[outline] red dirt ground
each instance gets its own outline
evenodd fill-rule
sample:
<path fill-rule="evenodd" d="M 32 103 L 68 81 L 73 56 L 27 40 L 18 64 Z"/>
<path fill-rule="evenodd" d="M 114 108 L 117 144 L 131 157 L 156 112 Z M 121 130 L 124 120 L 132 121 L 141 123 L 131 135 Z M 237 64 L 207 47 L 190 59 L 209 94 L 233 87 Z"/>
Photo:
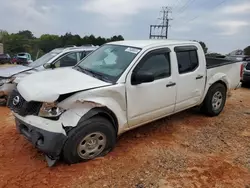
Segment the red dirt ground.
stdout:
<path fill-rule="evenodd" d="M 162 188 L 177 187 L 241 187 L 245 188 L 250 187 L 250 93 L 250 89 L 243 88 L 233 92 L 232 96 L 228 99 L 225 110 L 219 117 L 211 118 L 206 117 L 194 110 L 189 110 L 167 118 L 160 120 L 124 134 L 119 140 L 115 149 L 105 157 L 84 163 L 69 166 L 61 162 L 52 168 L 48 168 L 44 158 L 43 154 L 39 153 L 35 148 L 20 135 L 16 133 L 13 117 L 8 109 L 4 107 L 0 107 L 0 126 L 1 130 L 0 139 L 0 187 L 32 188 L 65 187 L 75 188 L 102 187 L 128 188 L 133 187 L 137 188 L 158 187 Z"/>

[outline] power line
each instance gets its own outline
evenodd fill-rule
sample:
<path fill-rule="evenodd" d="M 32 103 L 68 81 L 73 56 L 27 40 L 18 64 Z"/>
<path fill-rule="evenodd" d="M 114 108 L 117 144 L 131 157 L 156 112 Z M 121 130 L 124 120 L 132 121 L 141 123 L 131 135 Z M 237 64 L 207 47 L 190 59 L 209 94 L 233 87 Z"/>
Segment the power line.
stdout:
<path fill-rule="evenodd" d="M 209 10 L 215 9 L 228 1 L 230 0 L 223 0 L 221 1 L 217 4 L 214 5 L 216 6 L 214 6 Z M 202 16 L 202 14 L 198 15 L 194 17 L 189 20 L 185 21 L 185 24 L 189 23 L 193 21 Z M 202 5 L 205 5 L 209 2 L 205 1 L 207 2 L 202 3 Z M 205 14 L 209 14 L 207 13 L 211 14 L 211 11 L 210 11 Z M 183 20 L 182 22 L 184 22 Z"/>
<path fill-rule="evenodd" d="M 179 10 L 178 12 L 177 10 L 177 13 L 174 18 L 176 20 L 188 9 L 191 4 L 195 2 L 195 0 L 188 0 Z"/>
<path fill-rule="evenodd" d="M 179 6 L 177 5 L 179 5 L 183 2 L 180 0 L 176 0 L 174 4 L 173 3 L 172 8 L 173 10 Z"/>
<path fill-rule="evenodd" d="M 182 8 L 181 7 L 177 13 L 180 13 L 178 15 L 182 14 L 183 12 L 187 10 L 187 9 L 191 4 L 195 2 L 195 0 L 188 0 L 184 5 Z"/>
<path fill-rule="evenodd" d="M 225 2 L 229 0 L 224 0 L 220 2 L 213 7 L 211 8 L 214 9 L 215 9 L 225 3 L 227 3 Z M 200 17 L 202 16 L 200 15 L 194 17 L 193 18 L 186 22 L 187 23 L 189 23 L 195 20 Z M 211 13 L 210 11 L 209 13 Z"/>
<path fill-rule="evenodd" d="M 150 39 L 155 38 L 166 38 L 167 40 L 168 36 L 168 32 L 170 19 L 171 20 L 173 19 L 169 18 L 169 14 L 172 12 L 172 8 L 168 7 L 163 7 L 161 13 L 162 13 L 162 17 L 158 19 L 160 19 L 162 21 L 161 24 L 155 25 L 150 25 L 150 32 L 149 37 Z M 160 29 L 160 34 L 156 33 L 157 34 L 153 34 L 153 30 L 154 31 L 157 30 L 159 32 Z"/>

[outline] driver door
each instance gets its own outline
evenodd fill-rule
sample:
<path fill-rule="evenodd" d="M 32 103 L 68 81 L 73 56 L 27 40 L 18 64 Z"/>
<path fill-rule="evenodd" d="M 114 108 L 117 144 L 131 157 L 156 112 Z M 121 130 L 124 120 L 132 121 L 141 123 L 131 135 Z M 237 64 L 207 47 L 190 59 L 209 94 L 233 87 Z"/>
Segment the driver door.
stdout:
<path fill-rule="evenodd" d="M 172 74 L 171 67 L 170 54 L 170 50 L 166 48 L 160 48 L 162 49 L 153 50 L 148 53 L 141 59 L 132 72 L 128 75 L 126 84 L 127 98 L 127 114 L 129 126 L 137 126 L 159 118 L 163 117 L 174 112 L 175 105 L 176 99 L 176 82 L 175 78 Z M 143 83 L 136 85 L 131 85 L 131 80 L 132 74 L 137 74 L 141 71 L 151 73 L 154 75 L 154 81 L 147 83 Z"/>

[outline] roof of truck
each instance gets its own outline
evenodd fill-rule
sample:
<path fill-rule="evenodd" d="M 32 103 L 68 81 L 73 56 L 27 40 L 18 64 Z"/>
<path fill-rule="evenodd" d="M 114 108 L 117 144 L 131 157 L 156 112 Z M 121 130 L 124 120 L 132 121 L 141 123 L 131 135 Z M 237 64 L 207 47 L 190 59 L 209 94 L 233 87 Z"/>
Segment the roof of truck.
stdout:
<path fill-rule="evenodd" d="M 109 44 L 121 45 L 134 47 L 141 48 L 152 47 L 160 45 L 170 45 L 187 44 L 197 44 L 197 42 L 184 40 L 170 40 L 166 39 L 164 40 L 154 39 L 150 39 L 148 40 L 126 40 L 122 41 L 110 42 Z"/>

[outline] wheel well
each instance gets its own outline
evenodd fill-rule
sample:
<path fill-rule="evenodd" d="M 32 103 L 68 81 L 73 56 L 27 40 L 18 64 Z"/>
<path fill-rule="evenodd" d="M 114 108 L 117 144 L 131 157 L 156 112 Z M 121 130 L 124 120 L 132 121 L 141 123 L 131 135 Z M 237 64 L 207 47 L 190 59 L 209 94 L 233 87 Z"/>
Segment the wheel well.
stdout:
<path fill-rule="evenodd" d="M 116 132 L 117 135 L 118 131 L 118 121 L 116 116 L 111 110 L 106 107 L 97 107 L 92 109 L 88 112 L 81 118 L 79 122 L 84 121 L 90 118 L 97 116 L 101 116 L 109 120 L 112 124 Z"/>
<path fill-rule="evenodd" d="M 221 80 L 220 80 L 214 83 L 209 87 L 213 87 L 212 86 L 219 83 L 225 86 L 227 92 L 228 89 L 226 83 Z"/>

